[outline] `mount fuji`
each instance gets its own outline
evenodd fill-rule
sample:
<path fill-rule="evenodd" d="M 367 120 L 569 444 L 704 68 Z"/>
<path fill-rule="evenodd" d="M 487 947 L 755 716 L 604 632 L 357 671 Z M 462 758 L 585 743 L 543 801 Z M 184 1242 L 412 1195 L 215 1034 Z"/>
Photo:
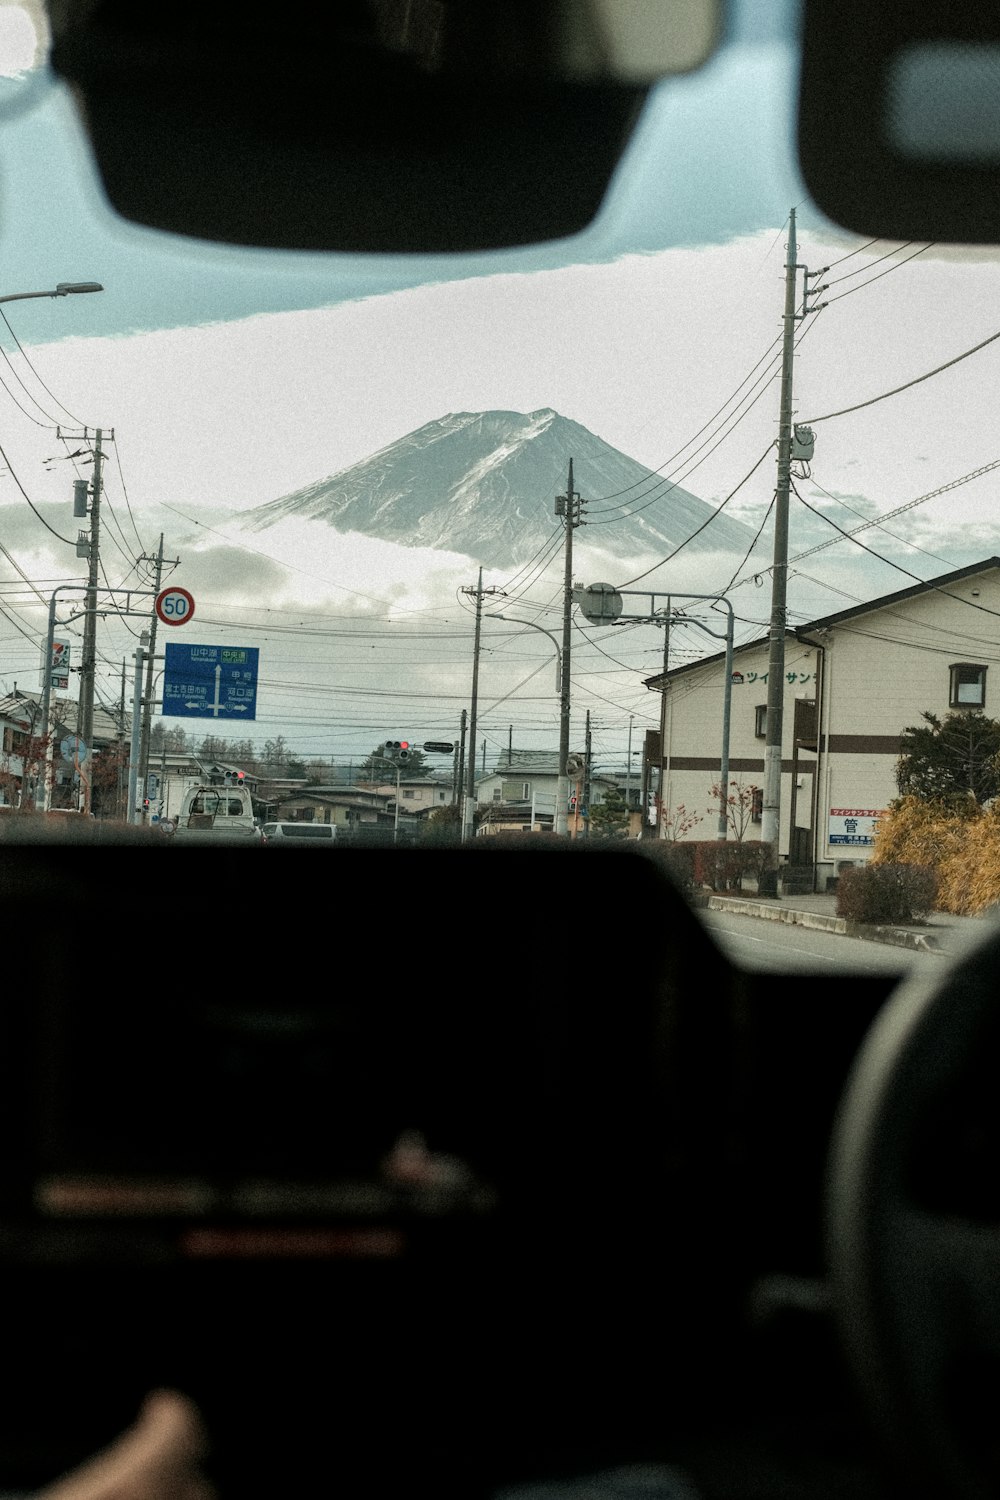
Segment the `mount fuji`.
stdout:
<path fill-rule="evenodd" d="M 689 553 L 745 553 L 754 538 L 750 529 L 616 449 L 578 423 L 546 407 L 526 414 L 508 411 L 452 413 L 425 424 L 350 467 L 244 513 L 243 525 L 256 532 L 290 519 L 312 519 L 343 532 L 355 532 L 414 548 L 445 549 L 497 567 L 518 566 L 534 558 L 551 540 L 558 526 L 554 500 L 566 492 L 569 464 L 573 462 L 574 490 L 581 496 L 584 531 L 577 539 L 617 558 L 670 552 L 685 542 Z"/>

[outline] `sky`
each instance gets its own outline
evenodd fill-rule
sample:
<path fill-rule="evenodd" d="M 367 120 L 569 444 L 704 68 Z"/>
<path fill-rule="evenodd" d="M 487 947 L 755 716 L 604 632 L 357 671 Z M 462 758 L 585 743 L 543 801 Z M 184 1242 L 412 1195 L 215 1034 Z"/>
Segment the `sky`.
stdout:
<path fill-rule="evenodd" d="M 910 507 L 858 539 L 890 563 L 846 540 L 796 500 L 790 520 L 790 620 L 814 619 L 1000 551 L 996 470 L 955 483 L 1000 459 L 994 412 L 1000 325 L 1000 257 L 992 249 L 873 242 L 829 224 L 810 202 L 795 165 L 791 126 L 794 53 L 772 35 L 722 52 L 701 72 L 655 89 L 595 225 L 553 245 L 457 259 L 296 255 L 216 249 L 120 224 L 105 206 L 72 105 L 58 84 L 41 85 L 35 105 L 0 116 L 0 294 L 96 279 L 104 293 L 7 304 L 0 330 L 0 687 L 36 689 L 41 636 L 52 591 L 80 580 L 71 481 L 90 472 L 74 454 L 101 428 L 106 452 L 101 564 L 108 585 L 146 587 L 161 532 L 169 579 L 195 593 L 197 618 L 182 629 L 261 648 L 257 742 L 281 733 L 302 757 L 358 757 L 384 737 L 451 738 L 470 696 L 476 560 L 428 553 L 297 523 L 248 534 L 239 513 L 345 468 L 448 411 L 553 409 L 762 533 L 752 557 L 637 557 L 628 568 L 601 557 L 598 527 L 576 533 L 581 581 L 691 594 L 730 591 L 743 640 L 766 633 L 781 319 L 790 209 L 796 209 L 799 264 L 829 268 L 825 308 L 799 324 L 794 371 L 795 420 L 813 424 L 817 451 L 798 494 L 845 528 Z M 642 683 L 661 664 L 660 628 L 646 625 L 582 634 L 574 646 L 574 738 L 581 740 L 588 711 L 601 756 L 620 762 L 658 720 L 659 704 Z M 479 706 L 486 758 L 508 746 L 555 747 L 552 647 L 542 633 L 485 622 Z M 515 578 L 481 560 L 506 612 L 558 631 L 561 559 Z M 114 703 L 143 619 L 101 621 L 102 696 Z M 16 44 L 2 23 L 12 7 L 0 5 L 0 52 L 16 72 Z M 691 629 L 677 659 L 713 647 Z M 189 734 L 209 733 L 205 720 L 187 720 Z"/>

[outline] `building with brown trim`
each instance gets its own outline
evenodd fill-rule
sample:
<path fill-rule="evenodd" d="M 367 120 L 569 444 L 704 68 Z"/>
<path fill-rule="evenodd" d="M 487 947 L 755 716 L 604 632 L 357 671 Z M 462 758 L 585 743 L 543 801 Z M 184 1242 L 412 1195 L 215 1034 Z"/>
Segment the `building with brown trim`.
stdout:
<path fill-rule="evenodd" d="M 955 709 L 978 709 L 1000 719 L 1000 671 L 988 672 L 1000 662 L 1000 558 L 991 558 L 786 631 L 779 850 L 786 867 L 811 868 L 820 887 L 845 864 L 870 857 L 877 817 L 898 794 L 895 773 L 902 732 L 929 711 L 941 717 Z M 664 818 L 681 805 L 705 820 L 685 833 L 688 838 L 711 837 L 718 811 L 710 789 L 719 782 L 722 748 L 725 655 L 720 653 L 646 679 L 648 688 L 666 691 L 661 770 Z M 729 783 L 755 790 L 747 836 L 759 838 L 768 691 L 769 642 L 763 637 L 735 648 L 730 696 Z"/>

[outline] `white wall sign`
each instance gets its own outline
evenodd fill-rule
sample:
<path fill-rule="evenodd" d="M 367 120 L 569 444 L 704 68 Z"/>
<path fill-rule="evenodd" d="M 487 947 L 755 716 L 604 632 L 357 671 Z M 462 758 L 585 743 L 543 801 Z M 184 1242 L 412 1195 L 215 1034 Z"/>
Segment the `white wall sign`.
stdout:
<path fill-rule="evenodd" d="M 828 841 L 830 845 L 870 846 L 874 844 L 878 821 L 885 813 L 885 809 L 831 808 L 829 812 L 829 824 Z"/>

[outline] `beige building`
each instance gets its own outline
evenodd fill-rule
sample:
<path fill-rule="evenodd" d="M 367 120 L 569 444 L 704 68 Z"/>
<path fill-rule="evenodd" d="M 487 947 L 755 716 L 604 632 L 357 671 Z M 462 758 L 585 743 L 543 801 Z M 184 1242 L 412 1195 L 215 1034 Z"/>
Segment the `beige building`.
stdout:
<path fill-rule="evenodd" d="M 898 794 L 895 772 L 902 732 L 928 710 L 941 717 L 956 709 L 977 709 L 1000 719 L 1000 676 L 987 674 L 1000 660 L 1000 558 L 992 558 L 787 631 L 785 646 L 780 852 L 787 865 L 814 868 L 819 888 L 843 863 L 869 857 L 878 816 Z M 666 683 L 662 772 L 664 820 L 676 819 L 680 806 L 704 820 L 686 831 L 686 838 L 712 838 L 717 828 L 718 804 L 710 790 L 719 781 L 722 747 L 725 659 L 721 653 L 646 680 L 651 688 Z M 729 780 L 747 791 L 748 838 L 760 838 L 760 790 L 763 786 L 769 647 L 765 638 L 735 648 L 730 693 Z"/>

